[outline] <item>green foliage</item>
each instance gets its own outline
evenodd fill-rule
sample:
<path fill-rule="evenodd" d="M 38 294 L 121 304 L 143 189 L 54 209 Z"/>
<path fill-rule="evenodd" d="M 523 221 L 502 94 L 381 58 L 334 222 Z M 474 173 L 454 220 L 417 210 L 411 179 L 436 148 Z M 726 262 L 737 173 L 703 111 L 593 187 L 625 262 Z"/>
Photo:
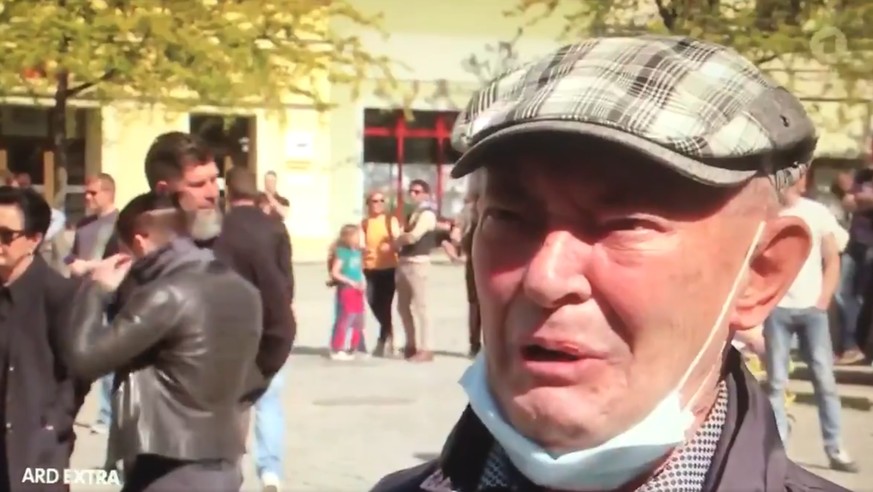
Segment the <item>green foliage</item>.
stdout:
<path fill-rule="evenodd" d="M 0 92 L 10 94 L 23 92 L 34 96 L 87 97 L 101 99 L 135 98 L 150 103 L 156 102 L 185 106 L 200 105 L 229 106 L 252 105 L 271 107 L 287 101 L 290 94 L 323 109 L 329 104 L 329 93 L 321 89 L 325 81 L 352 85 L 355 89 L 364 78 L 391 81 L 389 60 L 369 54 L 355 36 L 344 34 L 334 28 L 338 23 L 378 29 L 379 18 L 366 17 L 344 0 L 0 0 Z M 27 69 L 37 69 L 44 77 L 30 78 L 21 76 Z"/>
<path fill-rule="evenodd" d="M 866 0 L 519 0 L 515 8 L 507 14 L 526 18 L 528 22 L 535 22 L 558 11 L 566 12 L 564 38 L 597 35 L 624 35 L 648 32 L 679 34 L 712 41 L 732 47 L 753 61 L 759 64 L 779 59 L 790 66 L 792 59 L 815 60 L 853 86 L 855 81 L 872 78 L 873 65 L 873 2 Z M 857 94 L 868 99 L 870 94 Z"/>

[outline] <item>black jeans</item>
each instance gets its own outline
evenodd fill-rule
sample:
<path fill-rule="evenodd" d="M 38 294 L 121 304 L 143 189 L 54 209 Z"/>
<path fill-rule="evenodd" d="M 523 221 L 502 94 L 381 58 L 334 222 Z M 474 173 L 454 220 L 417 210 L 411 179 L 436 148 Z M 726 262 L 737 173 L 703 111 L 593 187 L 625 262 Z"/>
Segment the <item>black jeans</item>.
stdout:
<path fill-rule="evenodd" d="M 130 470 L 126 470 L 125 482 L 122 492 L 238 492 L 242 485 L 242 476 L 238 464 L 226 460 L 182 461 L 154 455 L 140 455 L 134 461 Z"/>
<path fill-rule="evenodd" d="M 851 241 L 847 246 L 846 253 L 850 255 L 854 261 L 856 266 L 855 277 L 852 282 L 855 292 L 859 293 L 862 299 L 862 303 L 856 325 L 856 340 L 858 345 L 869 357 L 873 356 L 873 348 L 870 333 L 873 322 L 873 248 Z"/>
<path fill-rule="evenodd" d="M 396 289 L 395 274 L 395 268 L 388 269 L 366 270 L 364 272 L 367 283 L 367 301 L 375 317 L 380 325 L 378 342 L 386 342 L 389 338 L 393 338 L 392 307 Z"/>

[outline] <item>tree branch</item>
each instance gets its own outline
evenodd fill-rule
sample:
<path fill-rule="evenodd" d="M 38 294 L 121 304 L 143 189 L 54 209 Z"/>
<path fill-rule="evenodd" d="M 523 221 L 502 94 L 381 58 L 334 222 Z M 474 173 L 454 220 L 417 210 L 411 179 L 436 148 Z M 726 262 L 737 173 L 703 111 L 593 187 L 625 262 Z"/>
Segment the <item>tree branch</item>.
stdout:
<path fill-rule="evenodd" d="M 768 55 L 757 58 L 752 62 L 756 65 L 758 65 L 763 64 L 777 59 L 782 55 L 777 53 L 776 53 Z"/>
<path fill-rule="evenodd" d="M 71 88 L 67 90 L 66 97 L 70 98 L 75 96 L 93 87 L 102 82 L 108 81 L 116 75 L 116 69 L 111 69 L 105 73 L 100 77 L 92 81 L 87 82 Z"/>
<path fill-rule="evenodd" d="M 663 0 L 654 0 L 663 23 L 667 30 L 673 32 L 677 18 L 677 13 L 675 7 L 669 7 L 664 4 Z"/>

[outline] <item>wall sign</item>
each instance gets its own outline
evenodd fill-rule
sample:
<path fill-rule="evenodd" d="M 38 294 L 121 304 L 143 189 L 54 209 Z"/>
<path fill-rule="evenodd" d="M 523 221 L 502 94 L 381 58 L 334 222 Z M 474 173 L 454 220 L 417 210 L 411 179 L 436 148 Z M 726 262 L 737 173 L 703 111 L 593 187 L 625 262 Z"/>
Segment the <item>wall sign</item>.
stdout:
<path fill-rule="evenodd" d="M 285 144 L 285 156 L 287 161 L 312 161 L 315 157 L 315 136 L 312 132 L 292 131 L 286 135 Z"/>

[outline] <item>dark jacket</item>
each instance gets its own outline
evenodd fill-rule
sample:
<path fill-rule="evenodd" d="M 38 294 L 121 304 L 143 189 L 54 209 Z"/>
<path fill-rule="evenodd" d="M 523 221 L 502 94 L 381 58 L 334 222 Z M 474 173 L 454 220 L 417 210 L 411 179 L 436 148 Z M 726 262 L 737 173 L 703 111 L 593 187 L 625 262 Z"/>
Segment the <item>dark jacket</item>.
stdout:
<path fill-rule="evenodd" d="M 737 351 L 732 349 L 728 357 L 726 379 L 728 391 L 728 413 L 717 449 L 712 461 L 703 491 L 733 492 L 738 491 L 849 492 L 843 488 L 813 474 L 788 459 L 782 444 L 768 400 L 758 383 L 747 371 Z M 488 454 L 494 442 L 490 434 L 468 407 L 449 437 L 440 457 L 436 460 L 386 476 L 371 492 L 474 492 L 479 483 Z M 438 470 L 447 480 L 428 480 Z M 524 492 L 543 492 L 535 488 Z M 427 479 L 428 487 L 421 486 Z"/>
<path fill-rule="evenodd" d="M 93 380 L 117 370 L 123 382 L 115 396 L 118 407 L 116 418 L 117 451 L 123 459 L 130 460 L 141 454 L 153 454 L 174 459 L 193 460 L 220 459 L 235 460 L 243 453 L 244 445 L 239 429 L 239 398 L 252 386 L 252 375 L 257 371 L 252 362 L 258 346 L 261 316 L 258 294 L 250 284 L 214 258 L 211 252 L 198 249 L 188 240 L 177 240 L 161 250 L 136 262 L 129 273 L 139 284 L 107 329 L 102 325 L 106 295 L 96 283 L 88 282 L 76 293 L 68 349 L 71 370 L 80 377 Z"/>
<path fill-rule="evenodd" d="M 278 267 L 285 277 L 289 298 L 293 300 L 294 296 L 294 281 L 292 261 L 292 248 L 289 233 L 281 217 L 272 216 L 277 238 L 277 247 L 276 258 Z"/>
<path fill-rule="evenodd" d="M 228 265 L 258 289 L 263 309 L 263 332 L 256 360 L 257 364 L 265 378 L 270 378 L 281 369 L 290 354 L 296 331 L 296 323 L 290 308 L 289 281 L 290 269 L 283 273 L 277 263 L 277 255 L 281 255 L 283 238 L 276 226 L 275 221 L 256 206 L 233 206 L 224 218 L 221 234 L 214 243 L 213 248 L 217 258 Z"/>
<path fill-rule="evenodd" d="M 32 264 L 3 294 L 9 296 L 10 310 L 6 319 L 0 322 L 0 329 L 5 332 L 7 346 L 5 382 L 5 453 L 7 458 L 9 485 L 0 484 L 0 489 L 15 492 L 55 491 L 64 490 L 62 485 L 43 485 L 21 484 L 26 467 L 36 467 L 62 469 L 68 467 L 75 439 L 74 419 L 88 391 L 89 384 L 83 382 L 75 383 L 64 362 L 62 346 L 72 301 L 77 282 L 64 277 L 50 267 L 41 256 L 36 256 Z"/>

